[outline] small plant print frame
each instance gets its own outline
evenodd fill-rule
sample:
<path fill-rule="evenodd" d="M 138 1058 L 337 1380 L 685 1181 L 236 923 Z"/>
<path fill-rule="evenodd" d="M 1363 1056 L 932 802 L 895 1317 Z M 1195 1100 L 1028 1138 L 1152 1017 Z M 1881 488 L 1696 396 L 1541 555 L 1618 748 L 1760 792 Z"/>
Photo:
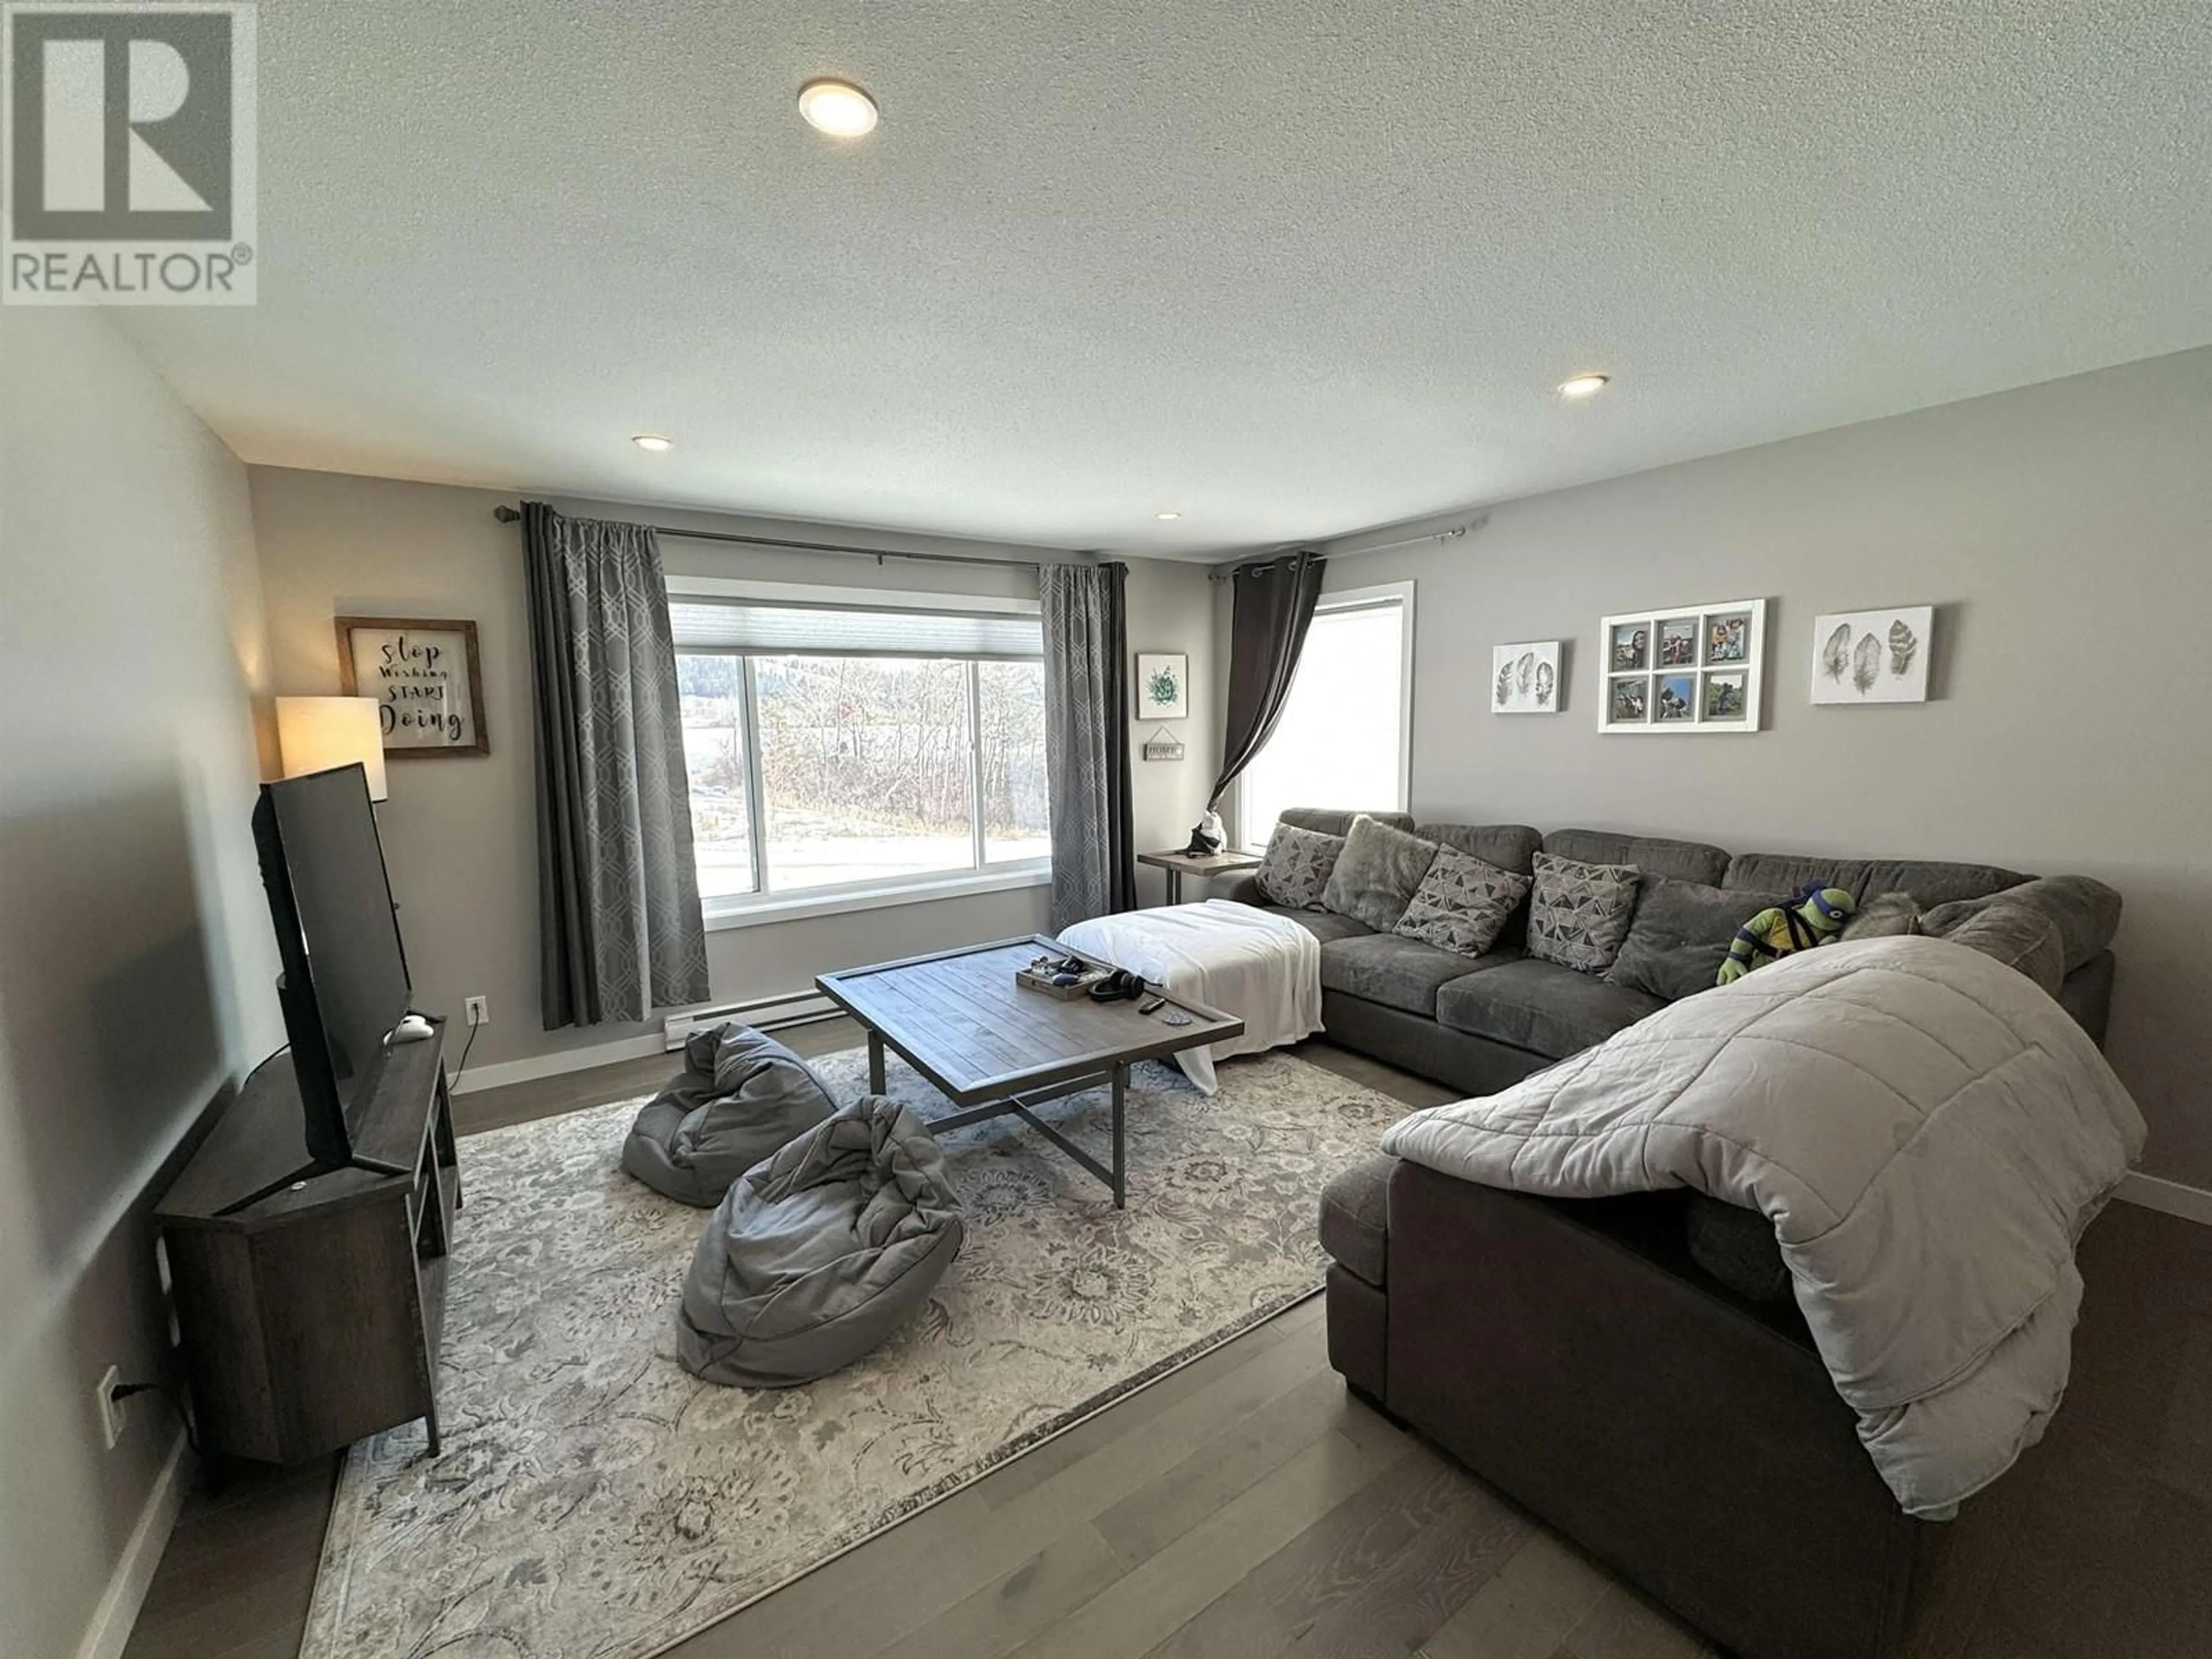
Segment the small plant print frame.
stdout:
<path fill-rule="evenodd" d="M 1139 653 L 1136 659 L 1136 714 L 1139 720 L 1179 719 L 1188 717 L 1188 655 L 1182 653 Z"/>
<path fill-rule="evenodd" d="M 1744 732 L 1759 730 L 1765 599 L 1665 607 L 1604 617 L 1600 625 L 1608 657 L 1605 699 L 1598 719 L 1601 732 L 1638 735 Z"/>

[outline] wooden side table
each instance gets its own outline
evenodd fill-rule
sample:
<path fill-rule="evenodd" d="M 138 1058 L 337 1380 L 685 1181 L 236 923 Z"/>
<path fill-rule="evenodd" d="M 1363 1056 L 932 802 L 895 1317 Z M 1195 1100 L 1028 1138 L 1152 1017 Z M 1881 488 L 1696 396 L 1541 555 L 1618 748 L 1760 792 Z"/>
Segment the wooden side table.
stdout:
<path fill-rule="evenodd" d="M 1209 878 L 1257 868 L 1264 860 L 1256 854 L 1233 852 L 1194 855 L 1179 850 L 1139 854 L 1138 863 L 1163 869 L 1166 873 L 1166 901 L 1170 906 L 1182 902 L 1182 878 L 1186 875 Z"/>

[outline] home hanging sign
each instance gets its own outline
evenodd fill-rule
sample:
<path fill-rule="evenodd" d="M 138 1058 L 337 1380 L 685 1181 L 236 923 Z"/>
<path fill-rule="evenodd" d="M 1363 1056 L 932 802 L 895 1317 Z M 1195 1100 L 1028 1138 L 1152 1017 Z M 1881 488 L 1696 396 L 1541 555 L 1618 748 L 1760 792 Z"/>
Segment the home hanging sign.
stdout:
<path fill-rule="evenodd" d="M 1162 726 L 1141 746 L 1142 757 L 1147 761 L 1180 761 L 1185 757 L 1185 744 Z"/>
<path fill-rule="evenodd" d="M 488 754 L 476 623 L 467 620 L 338 617 L 336 624 L 342 680 L 346 695 L 374 698 L 377 703 L 384 749 L 387 757 Z"/>

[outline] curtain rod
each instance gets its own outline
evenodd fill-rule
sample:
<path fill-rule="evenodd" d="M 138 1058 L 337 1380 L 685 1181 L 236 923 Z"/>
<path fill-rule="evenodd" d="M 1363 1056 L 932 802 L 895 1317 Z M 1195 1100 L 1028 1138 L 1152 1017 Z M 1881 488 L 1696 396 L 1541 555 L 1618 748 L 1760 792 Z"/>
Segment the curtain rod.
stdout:
<path fill-rule="evenodd" d="M 965 565 L 1040 568 L 1038 561 L 899 550 L 746 535 L 732 532 L 692 530 L 653 525 L 659 534 L 702 541 L 759 546 L 875 558 L 879 562 L 890 559 Z M 493 509 L 495 519 L 503 523 L 517 523 L 523 516 L 518 509 L 501 504 Z"/>
<path fill-rule="evenodd" d="M 1214 567 L 1207 580 L 1217 583 L 1232 580 L 1235 570 L 1243 564 L 1265 562 L 1295 553 L 1303 546 L 1326 559 L 1334 560 L 1360 556 L 1434 542 L 1443 544 L 1460 540 L 1486 523 L 1486 514 L 1455 526 L 1364 546 L 1333 549 L 1326 544 L 1306 544 L 1284 547 L 1273 554 L 1243 559 Z"/>

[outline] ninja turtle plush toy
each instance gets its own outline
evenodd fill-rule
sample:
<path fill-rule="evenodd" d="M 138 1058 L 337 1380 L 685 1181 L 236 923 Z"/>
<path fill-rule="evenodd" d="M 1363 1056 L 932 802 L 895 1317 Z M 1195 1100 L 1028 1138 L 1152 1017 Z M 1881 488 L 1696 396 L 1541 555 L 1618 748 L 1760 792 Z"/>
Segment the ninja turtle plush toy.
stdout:
<path fill-rule="evenodd" d="M 1830 942 L 1856 908 L 1855 898 L 1849 891 L 1814 883 L 1801 890 L 1789 906 L 1774 906 L 1761 911 L 1739 929 L 1719 971 L 1717 983 L 1728 985 L 1765 962 Z"/>

